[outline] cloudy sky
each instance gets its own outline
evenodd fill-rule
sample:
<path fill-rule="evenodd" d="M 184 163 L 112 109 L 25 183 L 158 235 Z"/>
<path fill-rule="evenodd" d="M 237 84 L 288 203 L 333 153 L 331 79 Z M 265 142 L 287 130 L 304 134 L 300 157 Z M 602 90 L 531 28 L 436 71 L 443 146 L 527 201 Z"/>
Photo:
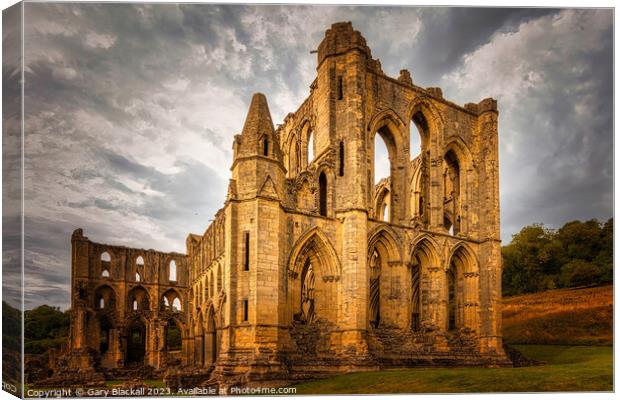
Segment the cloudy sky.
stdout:
<path fill-rule="evenodd" d="M 70 233 L 79 226 L 92 241 L 183 252 L 187 233 L 202 233 L 225 198 L 231 160 L 233 135 L 240 132 L 252 92 L 266 93 L 275 123 L 301 104 L 315 75 L 316 55 L 311 54 L 332 22 L 349 20 L 362 33 L 387 74 L 394 77 L 402 67 L 410 70 L 416 85 L 443 87 L 444 96 L 460 104 L 493 97 L 499 100 L 500 115 L 502 239 L 506 242 L 524 225 L 540 221 L 554 228 L 572 219 L 609 218 L 612 214 L 612 30 L 612 11 L 600 10 L 257 6 L 86 4 L 25 4 L 26 155 L 26 308 L 45 303 L 66 307 L 69 303 Z"/>

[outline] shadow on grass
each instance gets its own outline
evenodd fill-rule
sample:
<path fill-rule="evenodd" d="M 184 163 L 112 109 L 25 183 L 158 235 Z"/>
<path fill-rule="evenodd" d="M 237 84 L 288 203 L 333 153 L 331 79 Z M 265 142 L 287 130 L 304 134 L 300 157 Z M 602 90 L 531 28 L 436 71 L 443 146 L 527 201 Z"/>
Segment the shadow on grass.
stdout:
<path fill-rule="evenodd" d="M 527 357 L 546 362 L 546 365 L 520 368 L 427 368 L 392 370 L 348 374 L 317 381 L 303 383 L 296 386 L 298 394 L 360 394 L 383 393 L 461 393 L 506 392 L 595 391 L 613 391 L 612 347 L 531 345 L 516 345 L 515 347 Z"/>

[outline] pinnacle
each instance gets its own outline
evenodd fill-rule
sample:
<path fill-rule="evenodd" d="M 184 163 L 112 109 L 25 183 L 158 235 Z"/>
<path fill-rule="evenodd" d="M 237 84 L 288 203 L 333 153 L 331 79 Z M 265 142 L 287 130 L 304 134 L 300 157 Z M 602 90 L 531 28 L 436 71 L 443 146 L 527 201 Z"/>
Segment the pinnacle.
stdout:
<path fill-rule="evenodd" d="M 242 133 L 242 135 L 246 137 L 250 135 L 258 137 L 263 134 L 272 135 L 274 132 L 274 128 L 265 94 L 259 93 L 255 93 L 252 98 L 250 106 L 247 114 Z"/>

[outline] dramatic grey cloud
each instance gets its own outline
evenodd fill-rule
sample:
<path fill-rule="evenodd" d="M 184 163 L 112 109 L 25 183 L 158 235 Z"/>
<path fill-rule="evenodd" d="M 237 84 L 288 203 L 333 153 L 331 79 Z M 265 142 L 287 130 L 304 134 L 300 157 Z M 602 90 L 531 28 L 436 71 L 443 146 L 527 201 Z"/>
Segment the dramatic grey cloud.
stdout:
<path fill-rule="evenodd" d="M 316 48 L 330 23 L 349 20 L 364 35 L 387 75 L 396 76 L 401 68 L 408 68 L 420 86 L 442 86 L 445 96 L 461 104 L 492 96 L 500 101 L 502 236 L 505 241 L 523 225 L 540 221 L 554 227 L 574 218 L 609 218 L 612 213 L 612 12 L 608 10 L 474 9 L 391 7 L 263 6 L 89 4 L 62 4 L 26 3 L 26 127 L 26 309 L 42 303 L 69 306 L 70 234 L 78 226 L 94 241 L 182 252 L 188 232 L 202 233 L 225 198 L 234 135 L 240 131 L 253 91 L 266 93 L 275 123 L 301 104 L 315 75 L 316 56 L 309 53 Z"/>

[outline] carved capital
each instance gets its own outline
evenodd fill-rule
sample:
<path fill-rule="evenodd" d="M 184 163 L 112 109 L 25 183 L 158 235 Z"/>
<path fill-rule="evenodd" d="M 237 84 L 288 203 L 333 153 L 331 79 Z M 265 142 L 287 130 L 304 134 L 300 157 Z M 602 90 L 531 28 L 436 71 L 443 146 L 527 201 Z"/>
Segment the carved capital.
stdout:
<path fill-rule="evenodd" d="M 329 275 L 325 275 L 327 276 L 323 276 L 322 278 L 324 282 L 335 282 L 339 281 L 340 277 L 339 276 Z"/>

